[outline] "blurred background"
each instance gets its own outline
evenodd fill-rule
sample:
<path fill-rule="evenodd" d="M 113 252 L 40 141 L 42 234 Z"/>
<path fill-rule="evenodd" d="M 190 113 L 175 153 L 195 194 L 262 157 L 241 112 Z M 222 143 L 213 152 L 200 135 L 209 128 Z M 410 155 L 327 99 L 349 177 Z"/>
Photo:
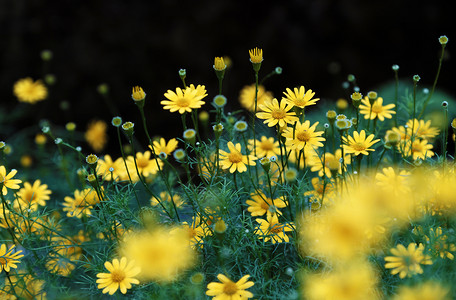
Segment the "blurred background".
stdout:
<path fill-rule="evenodd" d="M 363 93 L 395 78 L 391 66 L 396 63 L 400 66 L 399 75 L 411 81 L 414 74 L 421 75 L 420 86 L 432 85 L 436 71 L 441 48 L 437 37 L 447 34 L 449 41 L 438 87 L 454 95 L 453 86 L 454 69 L 453 46 L 454 11 L 449 8 L 450 1 L 429 1 L 419 4 L 414 1 L 309 0 L 279 1 L 177 1 L 173 0 L 149 1 L 96 0 L 88 1 L 59 0 L 1 0 L 0 5 L 0 81 L 1 109 L 8 111 L 18 108 L 32 112 L 18 122 L 17 127 L 35 126 L 39 132 L 38 122 L 45 117 L 58 126 L 73 121 L 83 132 L 91 119 L 100 119 L 109 123 L 114 115 L 120 115 L 124 119 L 140 124 L 139 114 L 130 97 L 132 85 L 141 85 L 147 93 L 145 109 L 150 132 L 168 138 L 182 135 L 180 115 L 162 110 L 160 103 L 166 90 L 182 86 L 177 71 L 184 67 L 187 71 L 187 83 L 204 84 L 209 92 L 205 102 L 210 102 L 218 90 L 217 79 L 212 68 L 214 56 L 229 56 L 233 63 L 225 75 L 224 92 L 229 102 L 229 109 L 237 109 L 239 92 L 243 86 L 255 82 L 248 54 L 249 48 L 260 47 L 264 52 L 264 62 L 259 76 L 264 76 L 278 66 L 283 67 L 283 73 L 268 80 L 265 85 L 279 99 L 287 87 L 304 86 L 315 91 L 317 97 L 330 101 L 349 96 L 342 86 L 348 74 L 354 74 Z M 28 76 L 38 79 L 49 73 L 55 74 L 56 83 L 50 87 L 48 99 L 34 105 L 19 103 L 12 93 L 13 82 Z M 112 108 L 107 107 L 106 101 L 97 91 L 97 86 L 105 82 L 109 87 L 109 98 Z M 53 58 L 45 67 L 39 55 L 44 48 L 53 51 Z M 205 109 L 212 109 L 207 103 Z"/>

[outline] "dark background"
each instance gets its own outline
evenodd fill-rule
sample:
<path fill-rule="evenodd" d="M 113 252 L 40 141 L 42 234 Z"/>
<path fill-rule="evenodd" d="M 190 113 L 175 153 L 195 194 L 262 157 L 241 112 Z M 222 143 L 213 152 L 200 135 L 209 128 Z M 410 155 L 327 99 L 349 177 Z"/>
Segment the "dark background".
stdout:
<path fill-rule="evenodd" d="M 238 108 L 239 90 L 246 84 L 253 83 L 254 78 L 247 50 L 257 46 L 264 50 L 264 61 L 260 75 L 265 75 L 278 66 L 283 67 L 283 74 L 267 81 L 266 87 L 280 98 L 285 88 L 303 85 L 315 91 L 317 97 L 330 100 L 348 96 L 341 86 L 349 73 L 355 74 L 362 92 L 366 92 L 393 78 L 392 64 L 400 65 L 400 75 L 409 79 L 415 74 L 420 74 L 423 85 L 432 84 L 437 67 L 440 51 L 439 36 L 447 35 L 449 39 L 446 60 L 442 69 L 439 86 L 454 95 L 453 87 L 454 67 L 452 44 L 456 39 L 450 30 L 454 25 L 454 11 L 448 7 L 450 1 L 428 1 L 424 3 L 413 1 L 373 1 L 359 0 L 339 1 L 323 0 L 295 1 L 172 1 L 131 1 L 109 0 L 75 1 L 71 0 L 0 0 L 0 84 L 1 106 L 7 109 L 17 108 L 17 101 L 12 94 L 12 87 L 15 81 L 24 77 L 41 78 L 45 72 L 56 74 L 57 83 L 51 87 L 49 99 L 33 106 L 20 104 L 33 110 L 33 114 L 18 122 L 18 126 L 37 126 L 39 119 L 48 118 L 52 123 L 62 125 L 69 121 L 75 122 L 80 130 L 84 130 L 88 121 L 95 118 L 102 119 L 109 123 L 113 115 L 95 88 L 103 82 L 110 86 L 110 98 L 116 109 L 114 113 L 139 125 L 139 114 L 130 97 L 132 85 L 141 85 L 147 93 L 146 113 L 150 132 L 168 137 L 180 136 L 182 131 L 180 115 L 163 110 L 159 102 L 164 99 L 163 92 L 181 85 L 177 72 L 181 68 L 187 69 L 187 83 L 205 84 L 209 95 L 205 102 L 210 102 L 217 91 L 217 81 L 212 68 L 214 57 L 228 55 L 234 64 L 227 72 L 224 87 L 230 109 Z M 39 53 L 44 49 L 52 49 L 54 56 L 46 71 Z M 62 109 L 62 100 L 69 104 L 69 110 Z"/>

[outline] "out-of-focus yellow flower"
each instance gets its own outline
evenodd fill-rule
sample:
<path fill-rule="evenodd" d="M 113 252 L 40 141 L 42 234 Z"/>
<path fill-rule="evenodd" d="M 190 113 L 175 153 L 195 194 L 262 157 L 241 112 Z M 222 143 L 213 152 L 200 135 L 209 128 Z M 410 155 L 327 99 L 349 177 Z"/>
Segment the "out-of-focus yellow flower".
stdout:
<path fill-rule="evenodd" d="M 406 249 L 402 244 L 398 244 L 396 248 L 392 248 L 390 251 L 393 256 L 388 256 L 384 258 L 386 262 L 385 268 L 392 269 L 391 272 L 392 275 L 398 274 L 401 279 L 406 277 L 411 277 L 417 274 L 422 274 L 423 272 L 421 265 L 428 265 L 432 264 L 431 258 L 423 253 L 424 249 L 423 244 L 420 244 L 417 248 L 415 243 L 410 243 Z"/>
<path fill-rule="evenodd" d="M 97 121 L 93 121 L 89 123 L 87 131 L 85 133 L 85 138 L 87 142 L 90 146 L 95 152 L 99 152 L 103 150 L 106 144 L 108 139 L 107 130 L 107 123 L 103 121 L 99 120 Z"/>
<path fill-rule="evenodd" d="M 397 292 L 393 297 L 392 300 L 425 300 L 429 299 L 436 300 L 450 300 L 450 289 L 437 282 L 428 281 L 426 282 L 420 282 L 419 284 L 412 286 L 400 286 Z"/>
<path fill-rule="evenodd" d="M 249 85 L 242 87 L 244 88 L 240 91 L 239 100 L 241 106 L 250 111 L 253 112 L 255 108 L 255 84 Z M 264 86 L 259 85 L 257 95 L 257 110 L 259 106 L 273 99 L 273 95 L 271 91 L 266 91 Z"/>
<path fill-rule="evenodd" d="M 46 86 L 40 81 L 42 80 L 33 81 L 33 79 L 28 77 L 23 79 L 18 80 L 14 85 L 13 90 L 14 95 L 17 97 L 20 102 L 24 102 L 33 104 L 40 101 L 46 99 L 48 92 Z"/>

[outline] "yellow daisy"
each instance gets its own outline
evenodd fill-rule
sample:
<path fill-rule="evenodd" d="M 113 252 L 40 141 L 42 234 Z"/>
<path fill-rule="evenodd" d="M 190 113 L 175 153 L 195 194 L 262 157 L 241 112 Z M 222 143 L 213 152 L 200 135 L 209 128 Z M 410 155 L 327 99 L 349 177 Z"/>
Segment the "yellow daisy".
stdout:
<path fill-rule="evenodd" d="M 317 156 L 312 157 L 309 163 L 311 166 L 311 172 L 318 172 L 318 176 L 322 177 L 325 174 L 328 178 L 332 178 L 332 170 L 339 174 L 343 173 L 342 172 L 342 164 L 341 160 L 342 156 L 342 152 L 341 149 L 336 149 L 335 154 L 329 153 L 325 153 L 325 155 Z M 348 155 L 345 155 L 344 160 L 344 165 L 350 164 L 350 159 Z"/>
<path fill-rule="evenodd" d="M 306 119 L 305 123 L 297 122 L 295 128 L 289 127 L 284 130 L 283 135 L 287 140 L 286 143 L 287 147 L 290 147 L 290 149 L 294 149 L 301 150 L 305 148 L 311 149 L 324 146 L 322 142 L 326 139 L 320 136 L 325 132 L 321 131 L 315 131 L 317 126 L 320 122 L 316 122 L 310 127 L 310 121 Z"/>
<path fill-rule="evenodd" d="M 253 139 L 248 140 L 249 148 L 252 152 L 255 145 L 256 143 L 256 155 L 259 157 L 270 157 L 276 155 L 280 155 L 280 153 L 279 142 L 274 140 L 273 136 L 269 138 L 265 136 L 262 136 L 260 140 L 256 140 L 255 144 Z"/>
<path fill-rule="evenodd" d="M 173 151 L 177 148 L 178 144 L 178 141 L 174 138 L 170 139 L 167 143 L 164 138 L 160 138 L 158 141 L 154 141 L 153 144 L 154 150 L 156 155 L 158 155 L 162 152 L 168 154 L 166 155 L 171 155 Z M 152 149 L 150 145 L 148 147 Z"/>
<path fill-rule="evenodd" d="M 231 141 L 227 143 L 230 153 L 220 149 L 219 152 L 220 166 L 223 169 L 229 169 L 230 173 L 234 173 L 236 170 L 240 173 L 247 171 L 246 165 L 255 165 L 256 156 L 250 155 L 243 155 L 241 151 L 241 143 L 237 143 L 235 146 Z"/>
<path fill-rule="evenodd" d="M 151 197 L 150 202 L 152 206 L 156 206 L 159 205 L 159 201 L 162 203 L 171 203 L 171 201 L 173 201 L 177 208 L 181 207 L 184 203 L 183 199 L 178 195 L 174 194 L 172 198 L 169 193 L 170 192 L 165 191 L 161 191 L 163 192 L 160 192 L 159 199 L 158 199 L 154 196 Z"/>
<path fill-rule="evenodd" d="M 259 48 L 256 47 L 256 48 L 249 50 L 250 60 L 253 63 L 261 63 L 263 60 L 263 50 Z"/>
<path fill-rule="evenodd" d="M 299 120 L 294 111 L 289 112 L 294 106 L 289 105 L 283 100 L 279 104 L 278 100 L 274 98 L 272 101 L 266 102 L 258 107 L 261 111 L 255 115 L 260 119 L 265 119 L 264 123 L 271 127 L 277 125 L 283 127 L 290 123 L 293 123 Z"/>
<path fill-rule="evenodd" d="M 211 299 L 229 300 L 234 299 L 245 299 L 252 298 L 253 294 L 246 290 L 254 285 L 254 282 L 247 280 L 251 275 L 246 275 L 236 282 L 231 281 L 229 278 L 222 274 L 218 274 L 217 277 L 221 283 L 217 282 L 212 282 L 207 285 L 206 296 L 215 296 Z"/>
<path fill-rule="evenodd" d="M 33 104 L 40 101 L 46 99 L 48 92 L 46 87 L 40 80 L 34 81 L 30 77 L 18 80 L 14 85 L 13 90 L 14 95 L 17 97 L 20 102 L 25 102 Z"/>
<path fill-rule="evenodd" d="M 450 288 L 444 286 L 437 282 L 428 281 L 426 282 L 421 282 L 413 286 L 400 286 L 397 292 L 392 299 L 395 300 L 430 300 L 428 299 L 437 300 L 450 300 Z"/>
<path fill-rule="evenodd" d="M 49 195 L 53 192 L 47 188 L 49 187 L 45 184 L 41 184 L 41 180 L 36 180 L 32 185 L 27 182 L 24 183 L 24 187 L 20 189 L 16 196 L 18 196 L 16 200 L 20 203 L 17 204 L 27 207 L 35 211 L 39 204 L 41 206 L 46 206 L 46 201 L 50 199 Z"/>
<path fill-rule="evenodd" d="M 126 294 L 127 290 L 131 288 L 133 284 L 139 284 L 139 280 L 133 277 L 139 274 L 141 270 L 140 267 L 135 266 L 134 261 L 127 262 L 127 258 L 121 257 L 120 263 L 118 259 L 114 259 L 112 263 L 107 261 L 104 265 L 109 272 L 110 273 L 98 273 L 96 282 L 98 285 L 98 289 L 103 289 L 103 294 L 108 293 L 112 296 L 119 288 L 122 294 Z"/>
<path fill-rule="evenodd" d="M 384 121 L 385 118 L 391 119 L 393 114 L 397 113 L 393 110 L 392 110 L 395 106 L 395 104 L 388 104 L 384 106 L 382 105 L 383 103 L 383 99 L 382 97 L 378 97 L 372 106 L 372 108 L 368 98 L 367 95 L 362 101 L 362 103 L 359 107 L 359 112 L 363 115 L 365 119 L 373 119 L 377 118 L 381 121 Z"/>
<path fill-rule="evenodd" d="M 68 217 L 75 217 L 80 219 L 83 215 L 87 216 L 91 214 L 92 205 L 89 204 L 87 200 L 87 189 L 82 191 L 76 190 L 74 192 L 74 197 L 65 196 L 63 206 L 63 211 L 66 211 Z"/>
<path fill-rule="evenodd" d="M 403 150 L 403 155 L 406 157 L 412 156 L 414 160 L 419 159 L 417 158 L 424 160 L 428 157 L 432 157 L 435 153 L 430 149 L 433 149 L 433 145 L 428 143 L 429 142 L 425 139 L 421 140 L 417 139 L 415 139 L 412 144 L 411 140 L 407 140 L 403 142 L 400 148 L 401 149 Z"/>
<path fill-rule="evenodd" d="M 264 193 L 259 193 L 253 193 L 250 195 L 250 199 L 246 201 L 246 204 L 250 206 L 246 209 L 251 213 L 252 216 L 261 216 L 265 214 L 272 214 L 276 213 L 280 215 L 282 213 L 277 209 L 286 207 L 286 203 L 283 200 L 283 196 L 275 199 L 268 198 Z"/>
<path fill-rule="evenodd" d="M 88 128 L 84 135 L 85 139 L 90 146 L 94 151 L 99 152 L 103 150 L 108 140 L 107 129 L 107 123 L 103 121 L 99 120 L 96 121 L 91 121 L 93 122 L 89 123 Z"/>
<path fill-rule="evenodd" d="M 429 235 L 425 236 L 426 243 L 429 245 L 430 251 L 434 257 L 447 258 L 453 261 L 454 256 L 451 252 L 456 252 L 456 246 L 452 243 L 448 243 L 448 237 L 445 233 L 444 235 L 441 226 L 436 228 L 430 228 Z"/>
<path fill-rule="evenodd" d="M 256 221 L 260 225 L 256 229 L 254 233 L 258 236 L 259 239 L 264 239 L 264 242 L 268 242 L 270 240 L 273 244 L 278 243 L 285 242 L 289 242 L 289 238 L 286 232 L 293 231 L 293 223 L 283 224 L 278 222 L 278 214 L 270 214 L 267 216 L 267 220 L 257 218 Z"/>
<path fill-rule="evenodd" d="M 187 221 L 182 223 L 182 228 L 179 228 L 179 230 L 184 229 L 184 231 L 187 235 L 189 239 L 189 243 L 192 249 L 203 248 L 204 246 L 204 238 L 209 235 L 212 235 L 212 231 L 208 227 L 208 222 L 202 221 L 200 217 L 193 217 L 192 220 L 193 220 L 190 225 Z"/>
<path fill-rule="evenodd" d="M 240 91 L 239 100 L 241 106 L 250 111 L 253 112 L 255 108 L 255 84 L 251 84 L 253 85 L 244 86 L 242 90 Z M 260 85 L 258 86 L 257 99 L 257 108 L 264 103 L 272 100 L 273 99 L 273 95 L 270 91 L 266 91 L 264 86 Z"/>
<path fill-rule="evenodd" d="M 11 179 L 16 175 L 17 171 L 16 169 L 12 169 L 7 175 L 6 173 L 6 169 L 3 165 L 1 166 L 0 167 L 0 186 L 2 190 L 3 195 L 7 195 L 8 189 L 19 189 L 20 187 L 19 185 L 22 181 L 18 179 Z"/>
<path fill-rule="evenodd" d="M 424 248 L 423 244 L 420 244 L 417 248 L 415 243 L 410 243 L 406 249 L 402 244 L 398 244 L 396 248 L 392 248 L 390 251 L 393 256 L 388 256 L 384 258 L 386 262 L 385 268 L 392 269 L 391 272 L 392 275 L 399 274 L 399 277 L 402 279 L 406 277 L 411 277 L 417 274 L 422 274 L 423 272 L 421 265 L 428 265 L 433 264 L 429 256 L 423 254 Z"/>
<path fill-rule="evenodd" d="M 314 92 L 310 89 L 306 91 L 305 90 L 304 86 L 302 86 L 298 88 L 294 88 L 294 91 L 288 88 L 287 87 L 286 92 L 283 92 L 286 97 L 281 98 L 286 101 L 290 105 L 298 107 L 303 108 L 307 106 L 313 105 L 317 104 L 315 103 L 321 99 L 317 98 L 312 99 L 315 94 L 315 92 Z"/>
<path fill-rule="evenodd" d="M 102 176 L 103 180 L 111 181 L 112 180 L 123 180 L 126 172 L 122 157 L 113 161 L 110 155 L 104 155 L 104 157 L 103 158 L 98 160 L 97 167 L 97 173 Z"/>
<path fill-rule="evenodd" d="M 164 95 L 167 99 L 160 102 L 164 106 L 163 109 L 171 111 L 169 112 L 174 112 L 178 111 L 180 114 L 184 114 L 186 112 L 190 112 L 194 109 L 202 108 L 200 107 L 206 103 L 202 99 L 207 96 L 205 86 L 198 85 L 196 88 L 192 85 L 184 90 L 178 87 L 175 92 L 169 89 Z"/>
<path fill-rule="evenodd" d="M 0 271 L 5 270 L 6 272 L 10 272 L 11 268 L 17 268 L 16 264 L 20 262 L 19 259 L 23 257 L 22 250 L 17 251 L 13 253 L 13 249 L 15 248 L 15 245 L 12 245 L 8 250 L 5 244 L 0 245 Z"/>
<path fill-rule="evenodd" d="M 426 121 L 414 119 L 415 120 L 410 120 L 406 123 L 407 129 L 407 133 L 408 137 L 412 136 L 412 127 L 413 129 L 413 135 L 417 138 L 426 139 L 428 140 L 433 138 L 439 135 L 440 131 L 437 127 L 432 127 L 431 124 L 431 120 Z"/>
<path fill-rule="evenodd" d="M 163 162 L 155 158 L 151 159 L 151 151 L 146 151 L 143 153 L 139 153 L 141 152 L 136 153 L 136 159 L 132 156 L 127 157 L 127 166 L 133 181 L 138 181 L 139 179 L 138 175 L 136 171 L 135 160 L 136 160 L 136 164 L 139 172 L 142 176 L 146 177 L 156 174 L 159 170 L 163 168 Z"/>
<path fill-rule="evenodd" d="M 405 170 L 402 170 L 397 174 L 393 167 L 383 168 L 382 173 L 377 173 L 375 177 L 377 182 L 377 185 L 390 190 L 396 193 L 398 192 L 402 193 L 406 193 L 410 192 L 410 188 L 407 184 L 407 180 L 411 174 L 411 173 Z"/>
<path fill-rule="evenodd" d="M 345 143 L 343 146 L 345 153 L 350 154 L 358 155 L 360 154 L 367 155 L 370 153 L 367 151 L 375 151 L 374 149 L 370 149 L 371 146 L 381 140 L 379 139 L 373 140 L 374 134 L 369 135 L 366 139 L 366 134 L 364 130 L 361 130 L 360 134 L 356 131 L 353 132 L 353 136 L 343 137 L 343 142 Z"/>

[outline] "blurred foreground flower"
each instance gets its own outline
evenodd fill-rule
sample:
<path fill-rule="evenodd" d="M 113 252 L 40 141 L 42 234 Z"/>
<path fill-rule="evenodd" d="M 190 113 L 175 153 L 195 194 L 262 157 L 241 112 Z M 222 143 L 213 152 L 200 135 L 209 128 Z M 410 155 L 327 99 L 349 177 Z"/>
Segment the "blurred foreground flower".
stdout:
<path fill-rule="evenodd" d="M 28 77 L 23 79 L 18 80 L 14 85 L 13 90 L 14 95 L 17 97 L 20 102 L 25 102 L 33 104 L 40 101 L 46 99 L 48 92 L 46 86 L 39 80 L 35 81 Z"/>
<path fill-rule="evenodd" d="M 85 138 L 87 142 L 94 151 L 98 152 L 102 151 L 105 146 L 107 142 L 108 138 L 106 131 L 107 131 L 107 126 L 106 122 L 99 120 L 97 121 L 93 121 L 89 123 L 88 128 L 85 134 Z"/>
<path fill-rule="evenodd" d="M 245 299 L 252 298 L 253 294 L 246 290 L 254 285 L 254 282 L 247 280 L 251 275 L 246 275 L 236 282 L 231 281 L 229 278 L 222 274 L 218 274 L 217 277 L 221 282 L 210 282 L 207 286 L 206 296 L 214 296 L 213 299 Z"/>

